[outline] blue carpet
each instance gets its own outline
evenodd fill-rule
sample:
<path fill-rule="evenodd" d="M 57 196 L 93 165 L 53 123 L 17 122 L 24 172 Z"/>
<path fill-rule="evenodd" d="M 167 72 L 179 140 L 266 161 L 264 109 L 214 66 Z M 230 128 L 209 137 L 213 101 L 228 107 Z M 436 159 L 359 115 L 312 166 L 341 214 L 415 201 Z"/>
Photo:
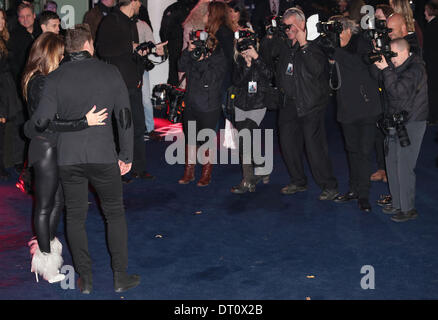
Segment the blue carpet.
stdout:
<path fill-rule="evenodd" d="M 15 188 L 16 175 L 8 182 L 0 182 L 0 299 L 165 299 L 269 299 L 371 299 L 438 299 L 437 213 L 438 201 L 436 194 L 438 171 L 436 167 L 437 150 L 436 145 L 437 127 L 428 127 L 417 168 L 417 208 L 420 216 L 417 220 L 399 224 L 394 223 L 374 205 L 380 194 L 387 193 L 387 185 L 381 182 L 373 184 L 371 198 L 374 212 L 367 214 L 358 211 L 356 203 L 340 204 L 317 201 L 320 191 L 309 174 L 309 191 L 291 196 L 280 195 L 280 189 L 290 181 L 276 143 L 274 147 L 274 168 L 270 185 L 258 185 L 256 193 L 239 196 L 229 193 L 230 187 L 240 182 L 241 174 L 239 165 L 219 165 L 214 167 L 212 185 L 199 189 L 194 183 L 184 186 L 176 184 L 183 171 L 183 165 L 169 166 L 164 159 L 164 151 L 169 142 L 147 141 L 148 170 L 157 177 L 154 181 L 136 181 L 124 186 L 126 213 L 129 232 L 129 272 L 141 274 L 142 278 L 141 286 L 122 294 L 113 292 L 109 253 L 106 247 L 104 222 L 92 194 L 87 226 L 90 252 L 93 260 L 94 290 L 90 296 L 81 295 L 78 290 L 62 289 L 60 284 L 49 284 L 42 279 L 38 284 L 30 270 L 30 256 L 26 244 L 32 235 L 31 230 L 32 199 Z M 341 133 L 334 119 L 333 110 L 329 109 L 327 120 L 330 153 L 341 192 L 348 189 L 348 171 Z M 375 273 L 375 289 L 361 289 L 361 268 L 365 265 L 373 266 Z M 58 236 L 64 245 L 65 265 L 72 265 L 61 223 Z M 267 128 L 275 126 L 275 113 L 270 113 L 264 123 Z M 201 174 L 198 165 L 197 178 Z"/>

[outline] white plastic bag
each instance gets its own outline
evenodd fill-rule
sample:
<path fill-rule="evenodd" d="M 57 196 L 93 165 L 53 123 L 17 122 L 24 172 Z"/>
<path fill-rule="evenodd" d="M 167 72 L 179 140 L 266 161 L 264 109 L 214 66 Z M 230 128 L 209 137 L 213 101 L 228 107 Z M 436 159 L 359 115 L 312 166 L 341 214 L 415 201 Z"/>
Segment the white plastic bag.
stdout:
<path fill-rule="evenodd" d="M 224 140 L 223 145 L 225 148 L 232 149 L 236 149 L 237 139 L 237 131 L 233 126 L 231 122 L 227 119 L 226 118 L 225 127 Z"/>

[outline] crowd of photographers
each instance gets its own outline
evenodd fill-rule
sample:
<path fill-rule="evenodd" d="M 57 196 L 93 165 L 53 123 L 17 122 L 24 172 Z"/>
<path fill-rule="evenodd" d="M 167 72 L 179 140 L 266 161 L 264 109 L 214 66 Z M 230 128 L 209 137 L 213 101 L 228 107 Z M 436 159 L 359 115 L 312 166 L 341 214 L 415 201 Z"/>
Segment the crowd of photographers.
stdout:
<path fill-rule="evenodd" d="M 259 127 L 267 108 L 277 110 L 279 139 L 282 155 L 292 182 L 280 190 L 285 195 L 308 190 L 303 161 L 306 155 L 314 179 L 321 189 L 320 200 L 332 200 L 338 203 L 357 200 L 359 210 L 371 212 L 370 195 L 371 181 L 388 181 L 390 195 L 379 198 L 378 203 L 393 221 L 400 222 L 416 218 L 418 214 L 415 208 L 415 167 L 428 120 L 431 125 L 435 124 L 434 111 L 429 115 L 429 103 L 432 109 L 437 107 L 430 87 L 436 88 L 436 84 L 430 81 L 437 72 L 431 57 L 435 49 L 431 35 L 436 29 L 434 20 L 438 6 L 434 0 L 427 2 L 424 13 L 428 24 L 423 32 L 414 17 L 414 9 L 409 1 L 391 0 L 389 4 L 378 4 L 372 18 L 365 16 L 364 1 L 338 1 L 337 11 L 330 11 L 316 5 L 297 1 L 257 1 L 252 12 L 253 18 L 249 19 L 243 1 L 216 2 L 200 1 L 192 10 L 183 26 L 189 25 L 192 31 L 179 61 L 179 72 L 185 72 L 187 77 L 186 104 L 183 120 L 186 137 L 188 121 L 195 121 L 198 129 L 215 128 L 219 118 L 221 102 L 227 106 L 225 114 L 239 131 L 243 129 L 253 130 Z M 332 167 L 325 128 L 325 112 L 332 95 L 336 95 L 337 119 L 342 128 L 349 165 L 349 189 L 341 195 Z M 254 192 L 257 182 L 269 182 L 269 176 L 263 175 L 258 176 L 254 161 L 244 162 L 245 151 L 240 148 L 243 176 L 242 182 L 230 190 L 234 193 Z M 203 144 L 191 145 L 186 141 L 186 164 L 183 178 L 178 183 L 186 184 L 194 180 L 196 148 Z M 207 186 L 211 179 L 212 167 L 207 155 L 198 186 Z M 372 173 L 374 151 L 377 155 L 378 172 Z M 314 13 L 318 13 L 317 17 L 306 20 Z M 205 13 L 196 19 L 197 11 Z M 260 20 L 265 22 L 260 29 Z M 219 82 L 224 83 L 221 90 Z"/>
<path fill-rule="evenodd" d="M 391 0 L 385 5 L 379 1 L 365 1 L 234 0 L 230 1 L 180 0 L 168 7 L 164 12 L 160 30 L 161 44 L 155 44 L 146 7 L 137 0 L 113 0 L 102 0 L 85 15 L 84 21 L 90 25 L 97 56 L 104 61 L 117 67 L 128 89 L 134 135 L 134 156 L 131 176 L 123 176 L 127 184 L 132 178 L 153 179 L 146 169 L 145 132 L 154 133 L 148 74 L 156 63 L 147 58 L 152 54 L 170 59 L 168 85 L 158 86 L 153 91 L 172 90 L 175 99 L 172 120 L 182 122 L 186 140 L 185 169 L 179 184 L 187 184 L 195 180 L 196 154 L 201 145 L 188 140 L 189 122 L 195 122 L 197 131 L 208 128 L 215 131 L 222 114 L 240 131 L 248 129 L 251 134 L 260 126 L 268 109 L 278 113 L 278 128 L 281 151 L 291 182 L 280 190 L 287 195 L 307 190 L 308 183 L 304 168 L 304 158 L 307 158 L 312 174 L 321 191 L 319 199 L 341 203 L 357 199 L 359 210 L 371 212 L 370 195 L 371 181 L 387 181 L 391 196 L 383 196 L 378 202 L 394 221 L 406 221 L 417 217 L 415 206 L 415 168 L 427 122 L 435 125 L 438 121 L 437 89 L 436 42 L 438 3 L 431 0 L 424 6 L 424 23 L 413 19 L 419 8 L 414 9 L 410 0 Z M 18 83 L 26 58 L 26 52 L 41 32 L 60 32 L 58 16 L 49 7 L 41 14 L 37 24 L 32 5 L 25 1 L 18 1 L 18 18 L 10 37 L 1 19 L 6 20 L 6 12 L 0 12 L 0 71 L 3 84 Z M 336 97 L 337 119 L 342 128 L 349 165 L 349 188 L 341 195 L 331 163 L 325 125 L 325 112 L 334 95 Z M 14 122 L 13 162 L 19 171 L 24 158 L 24 140 L 20 138 L 18 128 L 25 122 L 19 96 L 6 96 L 2 90 L 2 101 L 17 101 L 6 106 L 0 105 L 0 135 L 4 134 L 5 121 Z M 269 175 L 259 172 L 253 156 L 240 147 L 243 178 L 240 184 L 232 187 L 231 192 L 238 194 L 254 191 L 258 182 L 269 183 Z M 201 187 L 209 185 L 213 170 L 213 158 L 207 149 L 202 156 L 202 175 L 197 184 Z M 364 16 L 363 7 L 367 4 L 375 6 L 375 19 Z M 377 172 L 372 173 L 374 152 L 377 156 Z M 7 173 L 0 162 L 0 175 L 6 179 Z M 4 140 L 1 135 L 0 153 L 3 159 Z M 15 20 L 8 18 L 11 27 Z M 181 110 L 182 97 L 185 107 Z"/>

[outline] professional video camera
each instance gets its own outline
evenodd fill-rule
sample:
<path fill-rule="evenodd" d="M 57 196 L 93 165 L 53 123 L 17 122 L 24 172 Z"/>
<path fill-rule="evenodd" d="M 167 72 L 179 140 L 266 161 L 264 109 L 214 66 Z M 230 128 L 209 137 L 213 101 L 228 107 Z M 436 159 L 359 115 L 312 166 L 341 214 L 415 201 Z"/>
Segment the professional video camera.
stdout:
<path fill-rule="evenodd" d="M 280 37 L 281 38 L 287 38 L 286 30 L 286 26 L 282 21 L 282 17 L 280 16 L 272 16 L 267 19 L 266 27 L 266 31 L 267 35 Z"/>
<path fill-rule="evenodd" d="M 154 86 L 152 94 L 152 100 L 154 108 L 159 111 L 163 112 L 166 118 L 173 123 L 177 123 L 182 122 L 183 114 L 185 106 L 184 101 L 185 90 L 169 84 L 159 84 Z"/>
<path fill-rule="evenodd" d="M 167 60 L 168 56 L 168 51 L 167 46 L 168 45 L 164 46 L 164 56 L 161 56 L 161 61 L 160 62 L 152 61 L 150 59 L 150 55 L 153 55 L 157 57 L 160 57 L 157 53 L 156 50 L 156 46 L 153 42 L 149 41 L 150 42 L 145 42 L 140 44 L 136 47 L 135 51 L 137 55 L 143 64 L 144 67 L 146 71 L 148 71 L 152 70 L 155 66 L 156 65 L 160 64 Z M 148 54 L 144 56 L 142 56 L 138 53 L 141 51 L 146 51 L 144 50 L 148 50 Z"/>
<path fill-rule="evenodd" d="M 195 47 L 195 48 L 191 53 L 191 58 L 196 61 L 198 61 L 202 56 L 202 55 L 206 56 L 209 52 L 210 50 L 208 49 L 207 42 L 209 36 L 207 32 L 203 30 L 195 30 L 197 31 L 192 31 L 189 35 L 189 37 Z"/>
<path fill-rule="evenodd" d="M 391 39 L 389 35 L 392 31 L 392 29 L 388 28 L 385 20 L 374 20 L 374 21 L 370 19 L 369 29 L 365 31 L 365 36 L 372 42 L 376 49 L 364 56 L 364 59 L 367 64 L 372 64 L 378 61 L 381 61 L 384 56 L 388 62 L 392 58 L 398 55 L 392 51 L 390 45 Z"/>
<path fill-rule="evenodd" d="M 411 144 L 405 124 L 407 121 L 408 111 L 402 111 L 391 115 L 386 115 L 381 119 L 377 123 L 379 128 L 388 136 L 390 129 L 395 129 L 401 145 L 402 147 L 406 147 Z"/>
<path fill-rule="evenodd" d="M 236 48 L 238 52 L 242 52 L 249 49 L 250 45 L 251 46 L 255 49 L 257 49 L 257 38 L 256 34 L 250 31 L 246 30 L 235 31 L 235 40 L 241 40 L 237 42 L 236 47 Z"/>

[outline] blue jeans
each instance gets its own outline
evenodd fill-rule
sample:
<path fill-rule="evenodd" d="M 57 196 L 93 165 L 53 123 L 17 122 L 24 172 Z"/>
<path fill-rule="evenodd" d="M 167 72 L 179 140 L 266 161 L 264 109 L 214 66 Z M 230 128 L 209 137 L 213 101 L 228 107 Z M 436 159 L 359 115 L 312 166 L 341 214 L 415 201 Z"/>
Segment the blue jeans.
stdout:
<path fill-rule="evenodd" d="M 151 100 L 151 94 L 150 87 L 149 76 L 148 72 L 145 71 L 143 75 L 142 97 L 144 110 L 145 119 L 145 123 L 147 132 L 150 132 L 154 130 L 154 121 L 153 108 Z"/>

